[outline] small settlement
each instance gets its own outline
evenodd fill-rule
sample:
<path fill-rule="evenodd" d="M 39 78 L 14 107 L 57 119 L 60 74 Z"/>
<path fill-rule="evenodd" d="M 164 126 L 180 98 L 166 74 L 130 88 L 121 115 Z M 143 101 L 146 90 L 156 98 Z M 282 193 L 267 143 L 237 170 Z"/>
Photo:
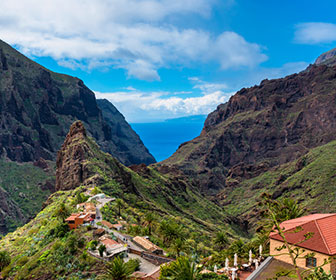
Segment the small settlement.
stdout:
<path fill-rule="evenodd" d="M 133 279 L 143 279 L 152 280 L 159 279 L 161 265 L 175 260 L 166 256 L 164 250 L 151 242 L 147 236 L 138 236 L 132 237 L 122 233 L 127 225 L 127 222 L 121 220 L 114 224 L 102 219 L 100 209 L 107 203 L 115 199 L 107 197 L 105 194 L 98 194 L 90 198 L 86 203 L 77 204 L 78 213 L 71 214 L 66 220 L 70 229 L 74 229 L 84 225 L 90 225 L 95 229 L 93 233 L 99 245 L 88 252 L 93 256 L 101 259 L 110 260 L 118 256 L 122 256 L 126 261 L 129 259 L 138 259 L 140 262 L 140 271 L 133 273 Z M 332 214 L 314 214 L 287 221 L 280 224 L 287 242 L 301 254 L 297 261 L 297 265 L 303 270 L 311 269 L 317 267 L 322 266 L 325 272 L 335 274 L 336 272 L 336 241 L 335 237 L 336 227 L 336 213 Z M 234 253 L 232 266 L 230 266 L 229 259 L 226 259 L 224 267 L 214 266 L 210 272 L 205 263 L 201 274 L 212 273 L 227 275 L 230 279 L 253 280 L 261 280 L 271 278 L 279 271 L 284 269 L 289 270 L 293 269 L 292 261 L 288 253 L 283 239 L 279 233 L 275 231 L 270 234 L 270 253 L 267 258 L 263 256 L 263 249 L 260 245 L 258 256 L 253 255 L 250 250 L 248 262 L 244 263 L 238 263 L 238 255 Z M 105 248 L 103 253 L 97 249 L 101 244 Z"/>
<path fill-rule="evenodd" d="M 117 256 L 121 256 L 127 261 L 130 259 L 138 259 L 140 262 L 140 270 L 136 272 L 132 275 L 132 279 L 153 280 L 159 279 L 160 271 L 160 265 L 175 260 L 165 256 L 163 250 L 153 243 L 146 237 L 139 236 L 133 237 L 120 233 L 128 224 L 124 221 L 119 221 L 118 223 L 114 224 L 102 219 L 100 209 L 107 203 L 114 200 L 114 198 L 109 198 L 104 194 L 100 194 L 92 196 L 89 191 L 85 193 L 91 197 L 88 200 L 89 202 L 78 204 L 76 208 L 80 213 L 72 213 L 65 221 L 67 222 L 70 229 L 75 229 L 81 226 L 85 226 L 89 225 L 94 228 L 93 235 L 96 238 L 98 245 L 88 251 L 93 257 L 106 260 L 111 260 Z M 99 248 L 102 244 L 105 247 L 103 253 L 99 252 Z"/>

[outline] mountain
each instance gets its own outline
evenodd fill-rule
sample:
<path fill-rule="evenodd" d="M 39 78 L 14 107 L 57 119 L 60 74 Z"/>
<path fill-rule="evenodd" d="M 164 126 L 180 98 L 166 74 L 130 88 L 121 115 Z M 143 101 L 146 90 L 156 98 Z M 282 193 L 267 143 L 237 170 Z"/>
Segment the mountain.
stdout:
<path fill-rule="evenodd" d="M 275 166 L 295 160 L 313 148 L 327 143 L 336 138 L 336 112 L 335 108 L 336 88 L 336 67 L 328 67 L 324 65 L 314 66 L 307 72 L 291 75 L 281 79 L 262 81 L 260 85 L 248 89 L 244 88 L 238 92 L 225 104 L 219 105 L 217 109 L 208 116 L 201 135 L 193 140 L 182 145 L 173 156 L 160 164 L 174 166 L 197 178 L 202 191 L 208 193 L 215 193 L 231 186 L 232 182 L 227 178 L 251 178 Z"/>
<path fill-rule="evenodd" d="M 103 118 L 111 128 L 111 134 L 112 142 L 115 144 L 111 153 L 115 157 L 119 159 L 122 162 L 127 165 L 144 163 L 147 165 L 154 163 L 155 161 L 154 157 L 150 154 L 147 148 L 145 147 L 140 138 L 136 133 L 126 121 L 124 117 L 115 107 L 112 103 L 105 99 L 98 99 L 97 102 L 98 107 L 102 110 Z"/>
<path fill-rule="evenodd" d="M 102 101 L 97 104 L 94 93 L 84 85 L 82 81 L 77 78 L 52 72 L 27 58 L 0 39 L 0 179 L 0 234 L 4 234 L 27 222 L 38 213 L 47 197 L 54 191 L 55 179 L 55 172 L 54 168 L 57 152 L 62 144 L 71 124 L 78 119 L 82 121 L 88 132 L 98 143 L 103 150 L 110 153 L 126 165 L 142 163 L 149 164 L 155 161 L 142 142 L 123 117 L 109 101 Z"/>
<path fill-rule="evenodd" d="M 216 232 L 225 230 L 231 236 L 236 236 L 239 227 L 230 225 L 230 221 L 219 207 L 202 196 L 193 186 L 188 183 L 188 179 L 178 172 L 166 174 L 143 164 L 133 166 L 129 168 L 123 165 L 109 154 L 102 152 L 92 137 L 89 136 L 82 122 L 76 121 L 71 127 L 57 156 L 56 173 L 56 192 L 52 194 L 46 202 L 43 210 L 27 224 L 10 233 L 0 240 L 0 248 L 9 252 L 11 256 L 11 264 L 2 271 L 2 277 L 10 276 L 10 279 L 92 279 L 104 272 L 104 262 L 97 258 L 92 257 L 88 250 L 92 245 L 92 240 L 97 239 L 91 227 L 81 227 L 70 232 L 61 215 L 66 212 L 66 216 L 77 211 L 76 204 L 80 202 L 78 198 L 83 199 L 88 190 L 97 190 L 122 201 L 122 206 L 118 214 L 116 201 L 104 206 L 101 211 L 104 218 L 114 223 L 121 215 L 124 223 L 135 224 L 135 233 L 130 226 L 128 234 L 134 235 L 148 235 L 148 225 L 143 218 L 149 213 L 155 214 L 155 218 L 150 236 L 151 240 L 171 253 L 174 249 L 174 244 L 165 241 L 160 232 L 160 225 L 176 225 L 188 242 L 200 252 L 207 252 Z"/>
<path fill-rule="evenodd" d="M 330 66 L 335 66 L 336 64 L 336 48 L 333 49 L 327 52 L 322 54 L 316 59 L 315 64 L 316 65 L 320 65 L 322 64 Z"/>
<path fill-rule="evenodd" d="M 192 116 L 187 116 L 178 118 L 166 119 L 165 122 L 174 123 L 204 123 L 205 119 L 206 119 L 207 115 L 190 115 Z"/>
<path fill-rule="evenodd" d="M 34 161 L 40 158 L 48 160 L 56 160 L 56 155 L 71 124 L 77 119 L 82 121 L 86 127 L 89 134 L 93 136 L 104 151 L 109 152 L 125 164 L 130 164 L 143 162 L 152 164 L 154 160 L 142 143 L 116 109 L 108 111 L 107 123 L 104 119 L 102 111 L 97 104 L 94 93 L 84 85 L 80 79 L 52 72 L 27 58 L 1 40 L 0 42 L 0 156 L 13 161 L 22 162 Z M 102 103 L 103 108 L 111 107 L 106 101 Z M 122 134 L 121 139 L 115 133 Z M 140 157 L 138 150 L 142 153 Z M 118 130 L 118 126 L 123 128 Z M 132 142 L 135 138 L 136 142 Z"/>
<path fill-rule="evenodd" d="M 316 63 L 303 72 L 278 79 L 262 81 L 260 85 L 242 89 L 232 96 L 228 102 L 220 105 L 207 117 L 201 135 L 191 141 L 182 144 L 170 158 L 156 165 L 162 168 L 166 167 L 178 169 L 194 180 L 194 185 L 198 186 L 201 192 L 223 207 L 224 212 L 230 215 L 240 217 L 250 230 L 255 230 L 260 213 L 256 210 L 261 194 L 266 192 L 276 199 L 290 197 L 299 201 L 310 213 L 317 211 L 321 212 L 336 211 L 336 205 L 332 198 L 336 190 L 334 179 L 336 175 L 333 155 L 335 151 L 336 129 L 336 66 L 330 63 L 334 58 L 332 50 L 318 59 Z"/>

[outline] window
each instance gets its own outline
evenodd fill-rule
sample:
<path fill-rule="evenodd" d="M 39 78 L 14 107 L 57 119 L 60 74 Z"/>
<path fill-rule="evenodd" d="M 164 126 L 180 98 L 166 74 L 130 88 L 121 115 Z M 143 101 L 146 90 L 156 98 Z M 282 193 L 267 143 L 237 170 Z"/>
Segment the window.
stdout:
<path fill-rule="evenodd" d="M 308 257 L 307 259 L 306 257 L 306 267 L 316 267 L 316 258 L 312 257 Z"/>

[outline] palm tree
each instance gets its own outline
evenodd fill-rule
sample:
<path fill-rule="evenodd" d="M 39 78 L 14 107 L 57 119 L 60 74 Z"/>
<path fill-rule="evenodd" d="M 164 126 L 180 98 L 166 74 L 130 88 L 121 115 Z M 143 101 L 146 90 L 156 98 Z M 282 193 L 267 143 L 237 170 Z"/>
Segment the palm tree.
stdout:
<path fill-rule="evenodd" d="M 222 231 L 221 232 L 217 232 L 216 236 L 214 241 L 217 246 L 218 244 L 219 249 L 222 250 L 228 245 L 229 241 L 226 233 Z"/>
<path fill-rule="evenodd" d="M 121 199 L 116 199 L 116 205 L 118 209 L 118 215 L 120 218 L 121 214 L 121 208 L 123 205 L 123 200 Z"/>
<path fill-rule="evenodd" d="M 195 263 L 191 262 L 189 258 L 182 256 L 184 257 L 181 257 L 177 258 L 177 260 L 161 268 L 161 272 L 160 279 L 163 280 L 195 280 L 199 273 Z"/>
<path fill-rule="evenodd" d="M 122 258 L 116 257 L 118 258 L 113 259 L 111 262 L 106 265 L 106 274 L 101 278 L 108 280 L 125 280 L 130 279 L 130 275 L 134 272 L 134 265 L 128 262 L 126 264 Z"/>
<path fill-rule="evenodd" d="M 145 221 L 148 227 L 149 235 L 151 235 L 152 229 L 152 225 L 155 220 L 155 216 L 154 216 L 153 212 L 148 212 L 145 217 Z"/>
<path fill-rule="evenodd" d="M 185 235 L 184 237 L 182 226 L 180 226 L 175 222 L 172 220 L 163 220 L 160 225 L 159 230 L 160 232 L 163 237 L 163 242 L 166 243 L 170 243 L 178 238 L 184 239 Z"/>
<path fill-rule="evenodd" d="M 62 202 L 58 208 L 55 212 L 56 217 L 60 218 L 63 222 L 64 222 L 66 218 L 70 215 L 70 211 L 69 210 L 63 202 Z"/>
<path fill-rule="evenodd" d="M 179 238 L 178 238 L 174 240 L 173 248 L 175 249 L 177 257 L 179 257 L 182 250 L 186 249 L 186 245 L 183 239 Z"/>

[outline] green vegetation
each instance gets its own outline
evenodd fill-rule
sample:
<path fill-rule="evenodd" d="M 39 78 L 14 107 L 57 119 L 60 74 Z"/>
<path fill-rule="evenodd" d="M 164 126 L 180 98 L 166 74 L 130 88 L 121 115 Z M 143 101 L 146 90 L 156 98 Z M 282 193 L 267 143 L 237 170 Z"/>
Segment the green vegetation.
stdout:
<path fill-rule="evenodd" d="M 4 223 L 7 229 L 4 233 L 10 231 L 14 231 L 17 227 L 22 225 L 27 222 L 27 220 L 37 214 L 41 210 L 42 205 L 51 193 L 51 190 L 46 187 L 43 187 L 49 180 L 51 187 L 54 182 L 55 178 L 53 174 L 54 163 L 48 163 L 51 167 L 51 171 L 47 172 L 40 168 L 30 163 L 19 164 L 19 163 L 2 160 L 0 160 L 0 193 L 5 192 L 6 201 L 7 207 L 1 207 L 4 202 L 0 202 L 0 208 L 7 213 L 3 217 L 0 210 L 0 222 Z"/>
<path fill-rule="evenodd" d="M 130 275 L 139 267 L 139 262 L 136 260 L 131 260 L 125 263 L 123 259 L 122 259 L 118 257 L 106 265 L 106 272 L 104 276 L 100 278 L 102 279 L 111 280 L 125 280 L 130 279 Z"/>
<path fill-rule="evenodd" d="M 51 279 L 80 279 L 99 273 L 103 264 L 99 261 L 88 254 L 87 250 L 92 243 L 93 238 L 92 232 L 85 227 L 70 231 L 68 225 L 63 222 L 68 213 L 75 211 L 76 199 L 76 192 L 83 190 L 79 188 L 75 190 L 54 193 L 48 200 L 49 204 L 29 223 L 13 232 L 6 235 L 0 242 L 0 247 L 7 251 L 11 257 L 11 263 L 1 272 L 4 277 L 10 277 L 14 279 L 39 279 L 48 277 Z"/>
<path fill-rule="evenodd" d="M 325 145 L 315 148 L 297 160 L 274 168 L 255 177 L 241 182 L 230 192 L 227 193 L 226 200 L 235 202 L 224 206 L 225 210 L 232 215 L 236 215 L 240 216 L 247 215 L 253 211 L 258 204 L 263 193 L 267 193 L 271 194 L 273 198 L 290 198 L 298 201 L 301 207 L 308 213 L 313 211 L 323 213 L 336 211 L 336 201 L 334 200 L 335 194 L 336 178 L 333 173 L 336 168 L 336 160 L 335 156 L 336 148 L 336 140 Z M 250 219 L 251 226 L 255 229 L 258 224 L 256 219 Z"/>
<path fill-rule="evenodd" d="M 8 252 L 9 251 L 0 251 L 0 272 L 7 266 L 10 264 L 11 260 L 11 258 Z"/>

